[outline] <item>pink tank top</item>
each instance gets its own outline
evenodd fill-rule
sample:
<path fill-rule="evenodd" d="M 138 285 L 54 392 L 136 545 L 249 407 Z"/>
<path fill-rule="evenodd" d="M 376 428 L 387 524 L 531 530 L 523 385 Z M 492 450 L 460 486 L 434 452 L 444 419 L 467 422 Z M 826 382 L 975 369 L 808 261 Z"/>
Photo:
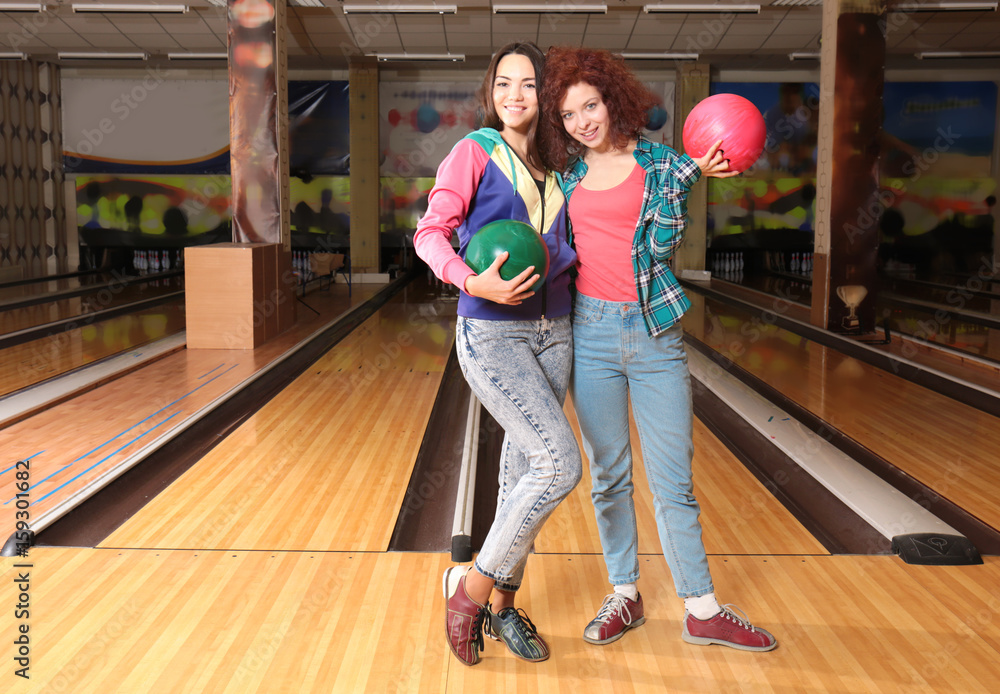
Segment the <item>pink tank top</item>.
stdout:
<path fill-rule="evenodd" d="M 582 183 L 578 184 L 570 199 L 568 208 L 578 259 L 577 291 L 597 299 L 620 302 L 634 302 L 638 300 L 631 254 L 631 250 L 644 192 L 645 170 L 638 163 L 624 181 L 611 189 L 597 191 L 586 189 Z"/>

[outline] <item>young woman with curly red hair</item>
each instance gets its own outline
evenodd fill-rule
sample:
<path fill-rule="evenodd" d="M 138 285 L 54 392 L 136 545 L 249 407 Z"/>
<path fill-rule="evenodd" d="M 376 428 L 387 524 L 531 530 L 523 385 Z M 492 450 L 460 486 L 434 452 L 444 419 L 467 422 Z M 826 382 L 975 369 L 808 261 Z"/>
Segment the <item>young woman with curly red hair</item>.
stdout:
<path fill-rule="evenodd" d="M 645 621 L 643 605 L 636 583 L 639 577 L 637 530 L 634 506 L 628 406 L 631 401 L 654 505 L 661 545 L 679 596 L 685 599 L 684 641 L 701 645 L 720 644 L 744 650 L 765 651 L 776 647 L 775 638 L 715 599 L 692 482 L 693 420 L 690 379 L 679 319 L 691 304 L 667 264 L 684 237 L 687 193 L 701 176 L 732 177 L 721 141 L 697 160 L 644 138 L 642 131 L 656 98 L 628 69 L 622 58 L 601 50 L 555 47 L 547 52 L 544 85 L 540 98 L 551 160 L 566 171 L 564 182 L 578 269 L 573 315 L 574 359 L 571 387 L 593 481 L 592 498 L 609 578 L 614 588 L 584 632 L 586 642 L 608 644 Z"/>

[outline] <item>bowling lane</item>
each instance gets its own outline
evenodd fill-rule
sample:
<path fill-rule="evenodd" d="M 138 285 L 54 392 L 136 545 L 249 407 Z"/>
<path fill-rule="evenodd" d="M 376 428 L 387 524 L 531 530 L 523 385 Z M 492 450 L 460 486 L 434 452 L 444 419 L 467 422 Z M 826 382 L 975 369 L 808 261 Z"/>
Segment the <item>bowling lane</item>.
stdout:
<path fill-rule="evenodd" d="M 86 272 L 50 279 L 40 278 L 3 283 L 0 287 L 0 305 L 14 302 L 52 293 L 71 291 L 92 285 L 105 284 L 116 278 L 113 273 L 101 272 Z"/>
<path fill-rule="evenodd" d="M 1000 477 L 995 468 L 996 451 L 1000 445 L 1000 422 L 997 418 L 806 339 L 762 320 L 760 311 L 743 310 L 690 292 L 694 307 L 684 316 L 685 331 L 890 463 L 994 528 L 1000 528 Z"/>
<path fill-rule="evenodd" d="M 37 384 L 75 369 L 87 366 L 100 360 L 183 331 L 185 327 L 184 301 L 180 299 L 110 319 L 96 321 L 91 324 L 0 350 L 0 397 Z"/>
<path fill-rule="evenodd" d="M 702 509 L 703 539 L 708 555 L 829 555 L 828 551 L 746 468 L 721 441 L 696 418 L 694 435 L 695 451 L 693 465 L 695 492 Z M 584 455 L 584 475 L 579 485 L 560 505 L 546 523 L 535 545 L 535 552 L 550 554 L 601 554 L 601 547 L 590 497 L 591 481 L 589 462 Z M 653 503 L 640 450 L 638 434 L 632 421 L 631 439 L 634 456 L 633 469 L 640 555 L 662 555 L 654 517 Z M 579 438 L 579 428 L 572 404 L 568 401 L 566 411 Z"/>
<path fill-rule="evenodd" d="M 177 275 L 142 283 L 96 288 L 91 292 L 71 297 L 55 298 L 50 301 L 0 311 L 0 337 L 22 330 L 43 326 L 50 323 L 78 317 L 85 321 L 88 315 L 100 311 L 122 307 L 134 302 L 149 300 L 183 290 L 183 276 Z"/>
<path fill-rule="evenodd" d="M 355 310 L 382 290 L 384 285 L 357 284 L 349 297 L 346 285 L 335 285 L 327 292 L 317 292 L 309 296 L 310 305 L 321 312 L 318 316 L 307 310 L 299 310 L 295 326 L 254 350 L 178 350 L 0 429 L 0 448 L 7 456 L 3 469 L 10 473 L 15 461 L 30 459 L 32 527 L 40 531 L 79 500 L 147 455 L 150 447 L 175 435 L 224 398 L 282 358 L 288 351 L 351 310 Z M 0 527 L 13 527 L 15 477 L 10 474 L 0 476 Z"/>
<path fill-rule="evenodd" d="M 1000 362 L 1000 293 L 999 284 L 982 276 L 967 276 L 960 277 L 938 277 L 928 280 L 885 276 L 881 278 L 882 285 L 876 298 L 875 315 L 879 328 L 887 319 L 892 333 L 913 337 L 926 342 L 995 362 Z M 763 306 L 779 305 L 785 313 L 800 320 L 809 320 L 812 287 L 810 277 L 801 273 L 773 272 L 744 273 L 740 271 L 723 270 L 713 274 L 712 288 Z"/>
<path fill-rule="evenodd" d="M 399 294 L 351 333 L 101 544 L 106 547 L 119 547 L 352 551 L 383 551 L 387 548 L 454 339 L 455 302 L 410 289 Z"/>

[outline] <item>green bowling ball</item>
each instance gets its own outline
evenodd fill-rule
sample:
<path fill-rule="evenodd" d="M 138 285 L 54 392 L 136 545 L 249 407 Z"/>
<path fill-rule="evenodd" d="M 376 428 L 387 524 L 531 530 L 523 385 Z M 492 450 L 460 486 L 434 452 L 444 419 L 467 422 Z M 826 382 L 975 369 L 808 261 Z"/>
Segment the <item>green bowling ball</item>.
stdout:
<path fill-rule="evenodd" d="M 549 250 L 540 234 L 529 224 L 515 220 L 498 220 L 487 224 L 478 230 L 470 240 L 466 250 L 465 261 L 478 275 L 487 270 L 497 257 L 506 250 L 510 255 L 500 268 L 500 275 L 505 280 L 511 280 L 529 266 L 534 266 L 539 279 L 530 289 L 536 292 L 545 281 L 549 266 Z"/>

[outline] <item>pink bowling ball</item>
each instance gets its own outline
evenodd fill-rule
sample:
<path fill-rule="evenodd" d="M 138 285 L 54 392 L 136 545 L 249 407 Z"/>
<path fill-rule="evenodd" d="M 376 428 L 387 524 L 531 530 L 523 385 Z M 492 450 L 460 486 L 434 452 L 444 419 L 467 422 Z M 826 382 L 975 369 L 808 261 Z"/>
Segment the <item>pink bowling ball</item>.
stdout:
<path fill-rule="evenodd" d="M 757 107 L 747 99 L 735 94 L 723 93 L 708 97 L 697 104 L 691 111 L 685 121 L 682 133 L 683 149 L 691 158 L 698 158 L 705 155 L 716 141 L 722 140 L 722 148 L 732 170 L 743 172 L 755 163 L 763 151 L 766 137 L 766 126 L 762 115 Z"/>

